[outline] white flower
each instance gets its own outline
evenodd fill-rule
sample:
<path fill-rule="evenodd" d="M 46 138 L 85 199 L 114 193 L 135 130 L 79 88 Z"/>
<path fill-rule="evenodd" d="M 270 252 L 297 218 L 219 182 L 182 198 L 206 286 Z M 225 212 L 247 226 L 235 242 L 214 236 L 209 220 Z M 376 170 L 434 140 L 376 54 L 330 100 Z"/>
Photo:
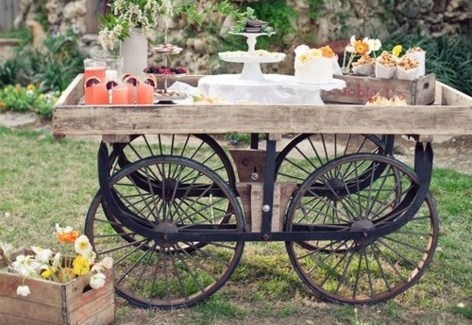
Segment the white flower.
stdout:
<path fill-rule="evenodd" d="M 113 267 L 113 260 L 112 258 L 107 256 L 108 257 L 104 257 L 101 263 L 102 263 L 105 268 L 110 269 Z"/>
<path fill-rule="evenodd" d="M 297 46 L 294 51 L 295 51 L 296 56 L 298 56 L 309 51 L 310 49 L 307 45 L 303 44 L 298 46 Z"/>
<path fill-rule="evenodd" d="M 26 285 L 21 285 L 23 286 L 18 286 L 16 291 L 17 295 L 23 296 L 25 297 L 29 295 L 31 293 L 29 287 Z"/>
<path fill-rule="evenodd" d="M 73 228 L 69 226 L 67 226 L 64 228 L 60 227 L 60 225 L 56 223 L 55 226 L 57 234 L 58 233 L 69 233 L 73 231 Z"/>
<path fill-rule="evenodd" d="M 94 264 L 96 257 L 96 253 L 91 250 L 87 254 L 83 255 L 81 254 L 88 262 L 90 264 Z"/>
<path fill-rule="evenodd" d="M 105 274 L 101 273 L 97 273 L 93 275 L 92 275 L 90 279 L 90 285 L 93 289 L 97 289 L 103 287 L 105 283 L 106 278 Z"/>
<path fill-rule="evenodd" d="M 382 45 L 380 40 L 378 39 L 370 39 L 368 40 L 369 48 L 373 51 L 378 51 L 381 47 Z"/>
<path fill-rule="evenodd" d="M 35 254 L 36 260 L 42 263 L 47 263 L 52 256 L 52 251 L 49 249 L 43 249 L 37 246 L 31 246 L 31 248 Z"/>
<path fill-rule="evenodd" d="M 74 246 L 76 253 L 77 253 L 85 257 L 92 251 L 92 247 L 86 235 L 80 235 L 75 241 Z"/>
<path fill-rule="evenodd" d="M 59 268 L 61 265 L 61 261 L 62 257 L 61 253 L 56 253 L 56 255 L 55 255 L 53 260 L 52 267 L 57 268 Z"/>
<path fill-rule="evenodd" d="M 97 272 L 101 272 L 105 269 L 111 269 L 113 266 L 113 259 L 110 257 L 105 257 L 103 260 L 97 263 L 92 266 L 92 271 Z"/>
<path fill-rule="evenodd" d="M 462 303 L 458 303 L 457 306 L 459 308 L 464 308 L 465 306 L 465 304 L 461 302 Z"/>

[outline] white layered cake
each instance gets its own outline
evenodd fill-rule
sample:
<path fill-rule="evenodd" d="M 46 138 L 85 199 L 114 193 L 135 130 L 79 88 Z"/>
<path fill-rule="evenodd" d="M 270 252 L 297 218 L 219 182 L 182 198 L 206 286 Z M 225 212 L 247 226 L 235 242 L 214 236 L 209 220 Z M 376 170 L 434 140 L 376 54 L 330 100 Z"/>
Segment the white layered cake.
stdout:
<path fill-rule="evenodd" d="M 306 45 L 300 45 L 295 50 L 295 54 L 296 54 L 294 66 L 295 70 L 295 77 L 297 81 L 302 84 L 326 84 L 332 82 L 333 78 L 333 60 L 335 60 L 335 55 L 329 46 L 327 46 L 320 48 L 310 48 Z"/>

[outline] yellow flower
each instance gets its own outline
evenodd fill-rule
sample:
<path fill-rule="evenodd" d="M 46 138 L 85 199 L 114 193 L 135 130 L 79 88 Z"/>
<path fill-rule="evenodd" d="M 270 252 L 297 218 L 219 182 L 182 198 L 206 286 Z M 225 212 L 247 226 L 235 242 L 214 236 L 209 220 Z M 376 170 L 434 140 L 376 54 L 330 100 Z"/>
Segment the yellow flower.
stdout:
<path fill-rule="evenodd" d="M 36 88 L 34 84 L 30 84 L 27 86 L 27 90 L 29 90 L 34 91 Z"/>
<path fill-rule="evenodd" d="M 392 53 L 395 57 L 399 57 L 402 51 L 402 45 L 397 45 L 393 48 Z"/>
<path fill-rule="evenodd" d="M 322 51 L 323 50 L 315 48 L 317 49 L 310 49 L 310 51 L 309 52 L 312 58 L 321 58 L 322 56 Z"/>
<path fill-rule="evenodd" d="M 54 267 L 49 267 L 41 273 L 41 276 L 46 279 L 47 279 L 51 278 L 53 274 L 57 271 Z"/>
<path fill-rule="evenodd" d="M 299 58 L 299 59 L 302 64 L 306 63 L 309 59 L 308 55 L 305 53 L 304 53 L 300 55 Z"/>
<path fill-rule="evenodd" d="M 79 255 L 74 259 L 73 264 L 73 268 L 74 274 L 75 274 L 79 276 L 87 274 L 90 270 L 90 264 L 87 259 L 80 255 Z"/>

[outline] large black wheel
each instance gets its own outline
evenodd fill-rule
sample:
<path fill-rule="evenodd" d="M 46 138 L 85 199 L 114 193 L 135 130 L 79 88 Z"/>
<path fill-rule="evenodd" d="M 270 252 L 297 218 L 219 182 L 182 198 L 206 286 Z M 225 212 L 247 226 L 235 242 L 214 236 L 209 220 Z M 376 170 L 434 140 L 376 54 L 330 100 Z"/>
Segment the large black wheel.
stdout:
<path fill-rule="evenodd" d="M 179 241 L 157 241 L 143 236 L 127 227 L 122 218 L 117 217 L 116 211 L 125 211 L 141 226 L 159 233 L 178 233 L 196 225 L 204 226 L 219 225 L 215 231 L 234 232 L 242 232 L 244 228 L 242 213 L 236 197 L 226 182 L 213 171 L 199 163 L 186 158 L 170 156 L 160 156 L 147 158 L 128 164 L 110 178 L 109 185 L 116 200 L 112 200 L 115 205 L 113 210 L 98 193 L 90 207 L 86 222 L 85 230 L 98 256 L 111 255 L 115 261 L 115 286 L 117 293 L 135 305 L 142 307 L 155 307 L 165 309 L 190 306 L 203 300 L 218 290 L 228 279 L 236 267 L 242 254 L 244 242 L 212 242 L 206 243 Z M 134 183 L 132 175 L 146 175 L 148 187 L 144 189 Z"/>
<path fill-rule="evenodd" d="M 418 281 L 431 261 L 437 244 L 439 222 L 434 202 L 430 195 L 421 198 L 420 184 L 417 175 L 405 165 L 389 157 L 369 154 L 355 154 L 336 159 L 320 168 L 306 179 L 295 194 L 289 206 L 284 226 L 285 231 L 295 231 L 301 227 L 334 229 L 333 233 L 350 231 L 365 232 L 366 238 L 347 240 L 335 239 L 304 242 L 287 242 L 286 247 L 292 263 L 299 276 L 310 289 L 328 301 L 355 304 L 375 303 L 387 300 L 403 292 Z M 369 232 L 390 227 L 397 223 L 400 228 L 373 236 L 368 236 Z"/>
<path fill-rule="evenodd" d="M 361 153 L 369 153 L 391 155 L 393 151 L 394 136 L 361 135 L 345 134 L 301 134 L 292 140 L 278 155 L 276 161 L 276 178 L 278 182 L 290 182 L 300 184 L 307 178 L 317 169 L 332 160 L 348 154 Z"/>

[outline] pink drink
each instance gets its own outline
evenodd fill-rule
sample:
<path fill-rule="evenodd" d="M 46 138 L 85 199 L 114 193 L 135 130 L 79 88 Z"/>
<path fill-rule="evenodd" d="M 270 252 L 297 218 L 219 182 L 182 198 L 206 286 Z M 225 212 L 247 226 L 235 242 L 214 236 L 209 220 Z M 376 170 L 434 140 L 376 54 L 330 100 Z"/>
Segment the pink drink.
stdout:
<path fill-rule="evenodd" d="M 102 82 L 105 82 L 106 76 L 106 71 L 105 67 L 86 67 L 84 70 L 84 81 L 86 81 L 91 77 L 95 77 L 99 79 L 101 83 Z"/>
<path fill-rule="evenodd" d="M 152 105 L 154 101 L 154 87 L 144 83 L 142 83 L 138 85 L 137 90 L 137 104 L 139 104 Z"/>
<path fill-rule="evenodd" d="M 112 91 L 112 104 L 115 105 L 126 105 L 130 104 L 129 91 L 127 86 L 125 85 L 120 85 L 118 86 L 113 88 Z"/>
<path fill-rule="evenodd" d="M 88 105 L 107 105 L 109 102 L 109 96 L 108 91 L 104 83 L 100 83 L 102 84 L 98 84 L 90 86 L 85 88 L 85 104 Z"/>

